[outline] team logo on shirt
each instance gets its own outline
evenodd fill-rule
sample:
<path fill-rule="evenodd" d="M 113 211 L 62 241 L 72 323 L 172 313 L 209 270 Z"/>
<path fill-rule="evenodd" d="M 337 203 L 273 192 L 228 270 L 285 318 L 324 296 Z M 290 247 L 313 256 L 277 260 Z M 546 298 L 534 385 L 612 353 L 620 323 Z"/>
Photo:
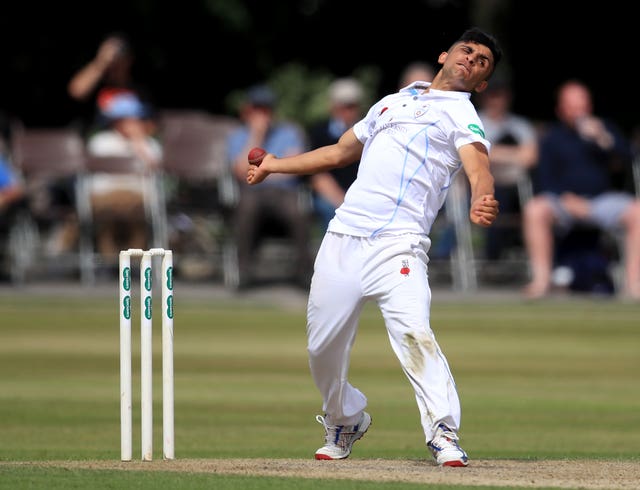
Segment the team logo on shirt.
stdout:
<path fill-rule="evenodd" d="M 388 107 L 384 107 L 380 112 L 379 115 L 381 115 L 386 111 L 388 110 Z"/>
<path fill-rule="evenodd" d="M 485 138 L 485 134 L 483 130 L 476 124 L 469 124 L 468 127 L 468 129 L 474 133 L 479 135 L 484 138 Z"/>
<path fill-rule="evenodd" d="M 409 261 L 405 259 L 403 260 L 402 261 L 402 266 L 400 270 L 400 273 L 405 276 L 409 276 L 410 271 L 409 262 Z"/>

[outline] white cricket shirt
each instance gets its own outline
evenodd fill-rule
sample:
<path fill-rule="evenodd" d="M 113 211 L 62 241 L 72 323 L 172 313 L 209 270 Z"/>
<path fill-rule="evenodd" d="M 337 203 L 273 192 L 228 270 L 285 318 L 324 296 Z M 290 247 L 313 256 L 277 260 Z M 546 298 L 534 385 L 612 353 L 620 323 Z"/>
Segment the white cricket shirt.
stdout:
<path fill-rule="evenodd" d="M 355 136 L 364 144 L 357 177 L 347 192 L 343 203 L 336 211 L 336 215 L 329 224 L 328 231 L 357 236 L 374 237 L 380 234 L 395 235 L 409 233 L 428 235 L 439 210 L 445 201 L 446 195 L 453 178 L 462 166 L 457 152 L 461 146 L 480 141 L 489 151 L 490 143 L 484 137 L 483 126 L 467 92 L 431 90 L 425 94 L 421 93 L 430 83 L 415 82 L 396 93 L 386 96 L 372 106 L 365 117 L 354 125 Z"/>

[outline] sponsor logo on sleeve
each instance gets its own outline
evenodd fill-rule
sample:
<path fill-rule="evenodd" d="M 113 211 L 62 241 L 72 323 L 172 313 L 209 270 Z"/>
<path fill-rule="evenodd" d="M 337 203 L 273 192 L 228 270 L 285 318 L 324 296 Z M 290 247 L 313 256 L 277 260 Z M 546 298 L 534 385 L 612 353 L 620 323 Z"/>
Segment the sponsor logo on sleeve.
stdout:
<path fill-rule="evenodd" d="M 483 130 L 476 124 L 469 124 L 468 127 L 469 130 L 474 133 L 479 135 L 483 138 L 485 138 L 485 134 Z"/>

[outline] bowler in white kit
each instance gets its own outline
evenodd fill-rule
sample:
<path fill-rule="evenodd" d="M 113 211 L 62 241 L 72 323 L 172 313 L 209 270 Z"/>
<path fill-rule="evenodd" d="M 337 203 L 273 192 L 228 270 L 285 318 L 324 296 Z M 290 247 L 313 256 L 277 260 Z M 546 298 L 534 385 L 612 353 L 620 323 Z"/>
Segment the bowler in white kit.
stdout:
<path fill-rule="evenodd" d="M 316 451 L 315 458 L 321 460 L 343 459 L 349 457 L 354 442 L 360 439 L 371 425 L 366 396 L 348 381 L 349 362 L 363 305 L 370 300 L 375 301 L 382 313 L 392 348 L 414 390 L 426 443 L 437 464 L 445 466 L 468 466 L 468 456 L 458 443 L 461 413 L 456 386 L 445 356 L 439 346 L 430 325 L 431 292 L 428 279 L 429 233 L 454 178 L 462 168 L 471 188 L 470 220 L 478 226 L 491 226 L 498 213 L 488 155 L 490 145 L 484 136 L 482 124 L 470 99 L 472 92 L 484 90 L 501 57 L 501 50 L 494 36 L 472 27 L 438 57 L 439 70 L 432 82 L 416 82 L 380 100 L 371 107 L 365 117 L 344 133 L 337 143 L 291 157 L 281 158 L 268 153 L 260 165 L 249 165 L 247 183 L 257 185 L 272 173 L 311 174 L 360 161 L 357 178 L 349 189 L 328 228 L 316 257 L 307 310 L 307 330 L 309 363 L 312 376 L 322 396 L 324 416 L 316 416 L 325 429 L 325 444 Z"/>

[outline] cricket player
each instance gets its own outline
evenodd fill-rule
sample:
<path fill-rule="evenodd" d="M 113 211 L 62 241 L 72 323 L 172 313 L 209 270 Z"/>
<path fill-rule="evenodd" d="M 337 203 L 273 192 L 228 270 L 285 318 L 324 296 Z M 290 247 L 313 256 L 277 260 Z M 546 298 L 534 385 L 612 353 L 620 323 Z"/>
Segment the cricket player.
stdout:
<path fill-rule="evenodd" d="M 367 301 L 375 301 L 382 313 L 392 348 L 414 390 L 426 443 L 437 464 L 444 466 L 467 466 L 468 456 L 458 443 L 461 412 L 456 386 L 447 361 L 437 342 L 430 325 L 431 292 L 428 279 L 429 233 L 454 178 L 462 167 L 469 181 L 471 192 L 470 221 L 485 228 L 493 223 L 498 213 L 498 203 L 494 197 L 494 180 L 490 172 L 488 154 L 490 146 L 484 135 L 482 124 L 470 99 L 471 93 L 484 91 L 501 57 L 501 48 L 493 36 L 472 27 L 438 57 L 439 70 L 432 82 L 416 82 L 380 100 L 371 107 L 365 117 L 344 133 L 337 143 L 291 157 L 280 158 L 268 153 L 259 165 L 249 165 L 246 181 L 251 185 L 259 184 L 271 173 L 311 174 L 361 161 L 358 174 L 329 225 L 316 258 L 307 309 L 307 344 L 311 374 L 322 396 L 324 416 L 316 417 L 325 429 L 325 444 L 316 451 L 315 458 L 321 460 L 337 460 L 349 457 L 354 442 L 360 439 L 371 425 L 366 396 L 348 381 L 349 362 L 361 311 Z"/>

